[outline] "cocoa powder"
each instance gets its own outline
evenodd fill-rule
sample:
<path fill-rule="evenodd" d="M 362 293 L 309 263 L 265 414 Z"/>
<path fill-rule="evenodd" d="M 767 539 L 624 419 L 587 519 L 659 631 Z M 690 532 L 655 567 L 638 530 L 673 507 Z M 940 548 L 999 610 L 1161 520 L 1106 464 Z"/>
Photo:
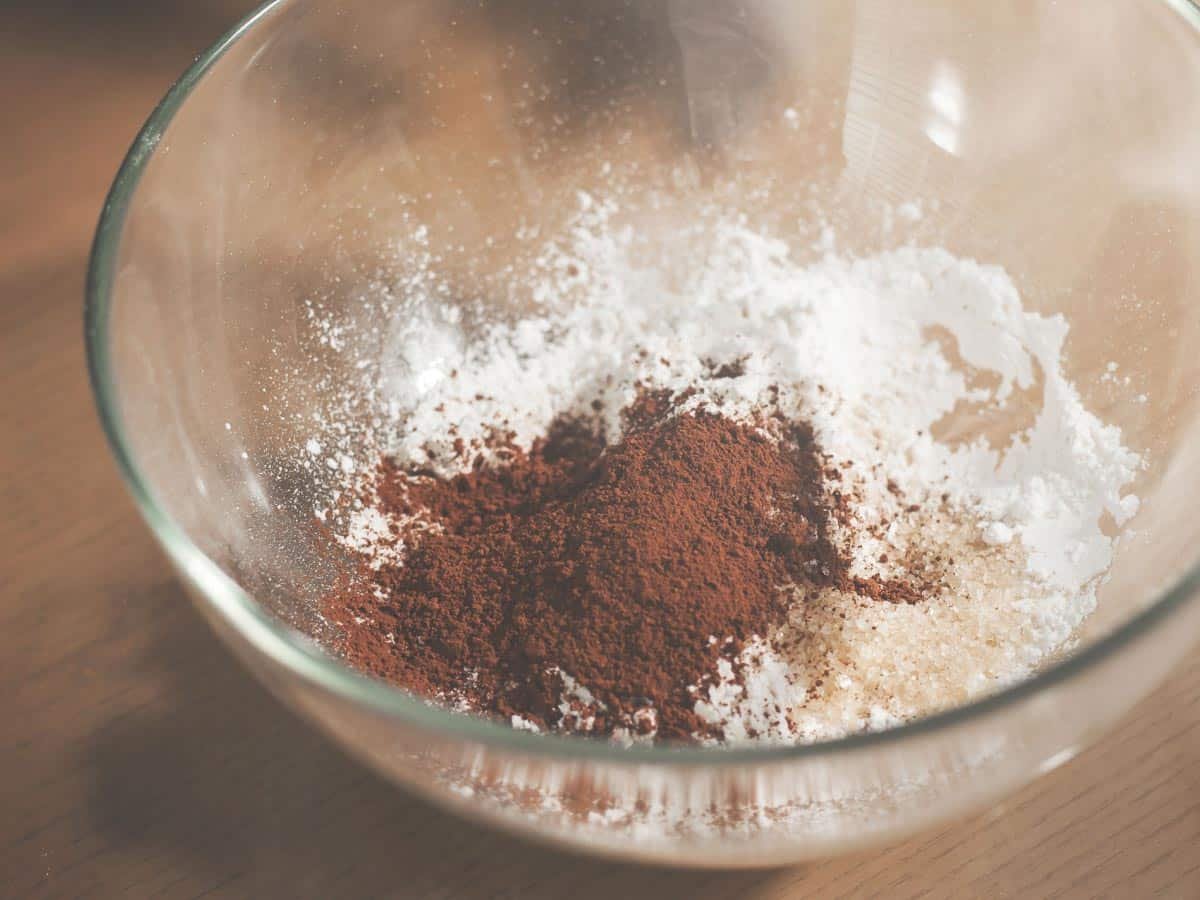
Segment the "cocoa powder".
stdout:
<path fill-rule="evenodd" d="M 607 448 L 589 421 L 562 418 L 529 450 L 500 446 L 501 465 L 481 466 L 447 480 L 383 461 L 375 502 L 383 512 L 428 523 L 406 529 L 403 563 L 372 568 L 367 564 L 326 602 L 326 615 L 343 626 L 340 648 L 350 664 L 427 696 L 464 702 L 473 710 L 604 735 L 620 728 L 683 740 L 705 731 L 692 707 L 722 655 L 733 661 L 750 637 L 771 638 L 798 592 L 832 586 L 885 602 L 917 602 L 929 586 L 853 577 L 830 537 L 831 524 L 845 505 L 837 488 L 832 491 L 810 426 L 768 414 L 750 425 L 704 411 L 679 413 L 682 397 L 646 392 L 625 414 L 622 441 Z"/>

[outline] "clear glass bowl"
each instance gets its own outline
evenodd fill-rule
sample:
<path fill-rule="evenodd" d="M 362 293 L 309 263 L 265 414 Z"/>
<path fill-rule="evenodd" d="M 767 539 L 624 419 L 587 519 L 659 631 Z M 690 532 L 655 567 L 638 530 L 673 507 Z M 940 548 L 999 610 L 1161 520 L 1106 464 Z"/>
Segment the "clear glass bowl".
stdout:
<path fill-rule="evenodd" d="M 883 841 L 985 805 L 1072 756 L 1148 692 L 1192 644 L 1200 624 L 1194 495 L 1200 482 L 1199 334 L 1200 248 L 1200 9 L 1185 0 L 1079 6 L 1044 0 L 726 2 L 453 2 L 276 0 L 254 14 L 196 62 L 155 111 L 121 168 L 99 226 L 88 284 L 87 338 L 98 407 L 117 458 L 144 515 L 214 629 L 276 694 L 385 776 L 469 817 L 574 847 L 629 858 L 713 866 L 758 865 L 813 858 Z M 361 294 L 414 211 L 435 225 L 435 249 L 461 285 L 493 284 L 518 221 L 553 223 L 556 199 L 604 162 L 683 197 L 757 178 L 815 193 L 865 249 L 888 243 L 865 209 L 920 197 L 927 204 L 918 239 L 1007 267 L 1033 310 L 1064 313 L 1071 324 L 1066 367 L 1090 406 L 1151 459 L 1136 488 L 1144 500 L 1076 650 L 1029 680 L 972 704 L 881 733 L 783 750 L 618 749 L 595 742 L 526 734 L 441 710 L 344 667 L 305 635 L 332 568 L 311 542 L 310 519 L 329 485 L 287 463 L 304 440 L 303 417 L 352 375 L 344 359 L 314 338 L 303 301 L 314 299 L 370 332 Z M 1141 404 L 1099 385 L 1110 360 L 1149 397 Z"/>

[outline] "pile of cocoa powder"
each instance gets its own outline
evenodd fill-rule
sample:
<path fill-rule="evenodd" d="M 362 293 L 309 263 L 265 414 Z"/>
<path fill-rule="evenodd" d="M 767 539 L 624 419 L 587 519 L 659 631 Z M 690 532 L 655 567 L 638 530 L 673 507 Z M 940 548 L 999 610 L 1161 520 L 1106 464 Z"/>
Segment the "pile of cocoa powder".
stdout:
<path fill-rule="evenodd" d="M 582 417 L 562 417 L 527 452 L 497 439 L 491 455 L 504 458 L 448 479 L 383 460 L 371 503 L 395 521 L 410 523 L 396 539 L 405 545 L 397 563 L 364 558 L 358 571 L 326 600 L 325 614 L 342 628 L 338 647 L 351 665 L 423 695 L 538 726 L 608 735 L 617 729 L 685 741 L 711 732 L 692 709 L 722 655 L 732 662 L 751 637 L 768 639 L 807 591 L 833 587 L 881 602 L 918 602 L 935 584 L 850 577 L 848 561 L 832 539 L 834 521 L 846 521 L 839 471 L 827 468 L 810 426 L 768 412 L 746 423 L 701 410 L 681 412 L 682 396 L 645 392 L 623 414 L 625 428 L 619 443 L 606 447 L 596 424 Z"/>

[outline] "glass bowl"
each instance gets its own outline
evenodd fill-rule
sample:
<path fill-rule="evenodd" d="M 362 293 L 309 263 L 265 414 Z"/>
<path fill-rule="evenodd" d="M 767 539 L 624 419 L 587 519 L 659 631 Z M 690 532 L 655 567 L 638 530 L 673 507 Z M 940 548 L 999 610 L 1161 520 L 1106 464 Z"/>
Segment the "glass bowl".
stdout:
<path fill-rule="evenodd" d="M 633 859 L 710 866 L 753 866 L 809 859 L 881 842 L 984 806 L 1073 756 L 1151 690 L 1192 644 L 1198 629 L 1200 439 L 1197 291 L 1200 278 L 1200 9 L 1185 0 L 1091 5 L 1082 17 L 1073 4 L 864 0 L 601 2 L 275 1 L 255 13 L 195 62 L 154 112 L 118 174 L 98 228 L 87 288 L 86 338 L 98 408 L 117 460 L 144 515 L 212 627 L 272 691 L 385 777 L 465 816 L 579 849 Z M 1135 488 L 1143 500 L 1076 648 L 1029 679 L 972 703 L 892 729 L 808 746 L 743 749 L 616 748 L 599 742 L 528 734 L 446 711 L 350 670 L 319 647 L 316 602 L 337 569 L 313 542 L 312 517 L 329 487 L 321 473 L 292 464 L 309 418 L 355 377 L 341 338 L 364 341 L 386 324 L 369 303 L 418 219 L 450 285 L 489 297 L 530 229 L 560 228 L 562 200 L 583 185 L 601 197 L 616 170 L 628 197 L 645 188 L 679 201 L 720 194 L 766 215 L 782 196 L 810 195 L 858 249 L 880 248 L 901 238 L 880 225 L 879 209 L 919 201 L 926 214 L 907 237 L 1006 267 L 1032 310 L 1064 313 L 1071 325 L 1065 366 L 1089 405 L 1150 460 Z M 346 328 L 316 334 L 313 304 Z M 1134 387 L 1115 391 L 1103 376 L 1113 362 Z M 778 207 L 800 236 L 813 223 Z"/>

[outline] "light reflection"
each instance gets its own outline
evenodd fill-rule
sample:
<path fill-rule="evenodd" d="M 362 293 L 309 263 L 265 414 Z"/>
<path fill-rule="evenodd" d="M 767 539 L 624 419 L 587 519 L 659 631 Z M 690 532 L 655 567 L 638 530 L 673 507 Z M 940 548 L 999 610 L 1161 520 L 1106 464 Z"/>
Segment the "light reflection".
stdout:
<path fill-rule="evenodd" d="M 964 119 L 965 103 L 963 87 L 957 72 L 943 61 L 935 67 L 928 94 L 931 112 L 925 127 L 925 133 L 934 144 L 951 154 L 957 154 L 961 141 L 961 127 Z"/>

